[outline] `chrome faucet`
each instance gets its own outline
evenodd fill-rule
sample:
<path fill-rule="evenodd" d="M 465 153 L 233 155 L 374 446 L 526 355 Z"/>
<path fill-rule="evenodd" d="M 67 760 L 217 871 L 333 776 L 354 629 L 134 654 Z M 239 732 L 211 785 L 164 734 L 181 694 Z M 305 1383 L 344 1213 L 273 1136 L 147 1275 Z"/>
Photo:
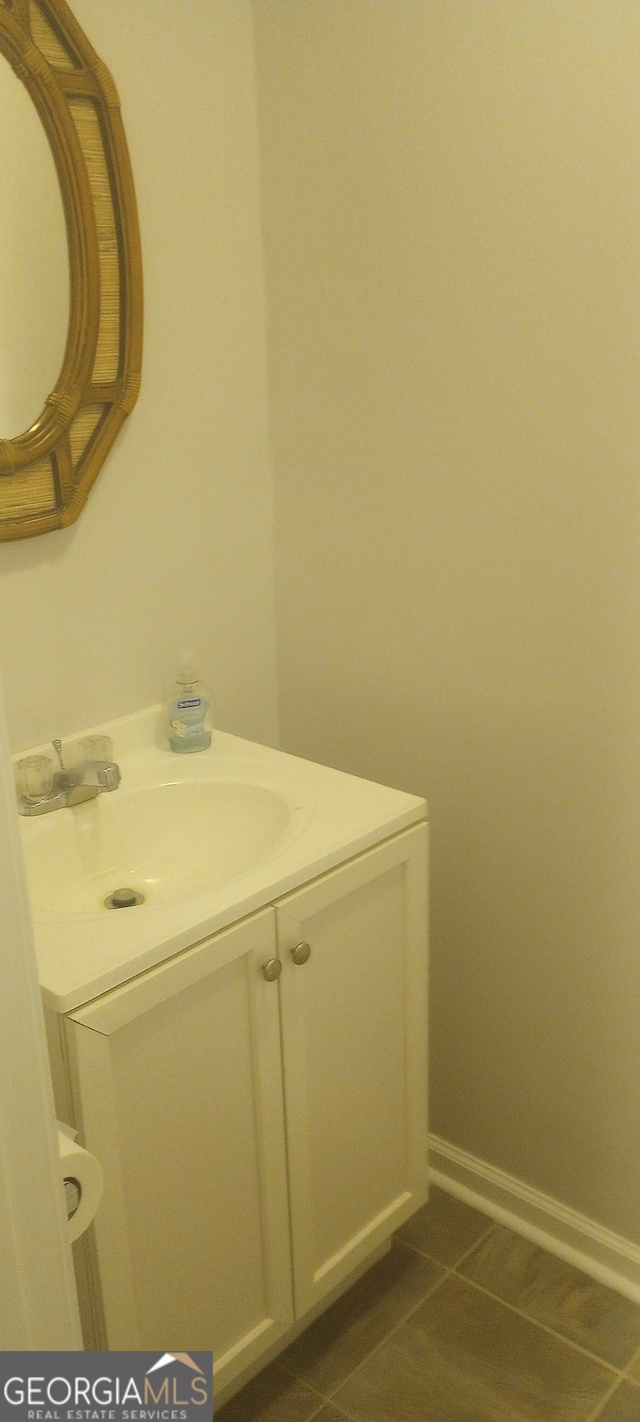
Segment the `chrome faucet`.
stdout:
<path fill-rule="evenodd" d="M 109 792 L 117 789 L 121 779 L 120 769 L 115 761 L 108 759 L 88 759 L 74 767 L 65 767 L 62 756 L 62 747 L 60 739 L 51 742 L 59 760 L 59 769 L 54 770 L 52 758 L 40 755 L 26 758 L 20 762 L 18 767 L 22 783 L 21 791 L 18 795 L 18 810 L 20 814 L 30 816 L 39 815 L 63 808 L 70 807 L 94 798 L 104 792 Z"/>

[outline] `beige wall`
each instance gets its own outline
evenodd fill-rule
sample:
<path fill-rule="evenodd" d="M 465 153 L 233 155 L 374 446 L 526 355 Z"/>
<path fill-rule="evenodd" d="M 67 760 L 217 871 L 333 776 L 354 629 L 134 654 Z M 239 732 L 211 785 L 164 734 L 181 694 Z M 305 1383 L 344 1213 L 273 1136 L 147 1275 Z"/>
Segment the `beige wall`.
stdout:
<path fill-rule="evenodd" d="M 640 286 L 638 176 L 640 13 L 636 0 L 541 0 L 464 0 L 256 0 L 272 435 L 277 485 L 277 576 L 283 744 L 295 751 L 429 796 L 433 827 L 432 1126 L 440 1134 L 640 1243 L 640 756 Z"/>
<path fill-rule="evenodd" d="M 16 544 L 0 544 L 0 651 L 12 744 L 17 748 L 146 706 L 164 697 L 182 640 L 197 644 L 202 672 L 213 686 L 218 723 L 228 730 L 270 741 L 276 736 L 276 707 L 271 524 L 252 35 L 250 9 L 243 0 L 73 0 L 73 9 L 119 87 L 138 195 L 145 273 L 146 328 L 142 394 L 77 523 L 72 529 Z"/>

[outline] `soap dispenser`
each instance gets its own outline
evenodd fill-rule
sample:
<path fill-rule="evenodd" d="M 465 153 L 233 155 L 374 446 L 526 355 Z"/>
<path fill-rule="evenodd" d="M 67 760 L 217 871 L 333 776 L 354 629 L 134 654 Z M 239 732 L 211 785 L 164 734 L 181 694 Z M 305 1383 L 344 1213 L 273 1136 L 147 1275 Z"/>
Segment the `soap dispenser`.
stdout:
<path fill-rule="evenodd" d="M 183 754 L 206 750 L 211 744 L 211 697 L 197 676 L 194 650 L 189 648 L 181 651 L 180 664 L 173 689 L 166 708 L 168 740 L 172 752 Z"/>

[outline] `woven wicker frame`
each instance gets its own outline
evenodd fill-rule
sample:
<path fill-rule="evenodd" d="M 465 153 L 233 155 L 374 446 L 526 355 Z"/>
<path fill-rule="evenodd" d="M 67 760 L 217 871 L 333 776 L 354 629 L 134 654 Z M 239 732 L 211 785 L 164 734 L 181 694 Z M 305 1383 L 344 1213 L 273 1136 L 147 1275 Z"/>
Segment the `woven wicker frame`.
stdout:
<path fill-rule="evenodd" d="M 117 92 L 109 71 L 94 51 L 64 0 L 0 0 L 0 49 L 30 93 L 48 137 L 59 178 L 67 230 L 70 270 L 70 313 L 66 348 L 59 379 L 36 422 L 18 438 L 0 441 L 0 540 L 31 537 L 73 523 L 82 511 L 90 489 L 139 393 L 142 351 L 142 269 L 135 192 Z"/>

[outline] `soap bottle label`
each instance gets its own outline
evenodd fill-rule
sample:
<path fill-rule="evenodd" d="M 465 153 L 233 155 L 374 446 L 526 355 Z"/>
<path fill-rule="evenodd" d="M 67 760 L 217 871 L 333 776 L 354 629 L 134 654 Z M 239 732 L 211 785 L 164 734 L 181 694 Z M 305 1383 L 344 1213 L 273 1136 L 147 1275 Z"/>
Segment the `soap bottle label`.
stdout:
<path fill-rule="evenodd" d="M 172 750 L 181 753 L 207 749 L 211 742 L 211 731 L 204 725 L 210 703 L 208 699 L 201 695 L 177 696 L 170 704 L 168 717 L 169 723 L 169 742 Z"/>

